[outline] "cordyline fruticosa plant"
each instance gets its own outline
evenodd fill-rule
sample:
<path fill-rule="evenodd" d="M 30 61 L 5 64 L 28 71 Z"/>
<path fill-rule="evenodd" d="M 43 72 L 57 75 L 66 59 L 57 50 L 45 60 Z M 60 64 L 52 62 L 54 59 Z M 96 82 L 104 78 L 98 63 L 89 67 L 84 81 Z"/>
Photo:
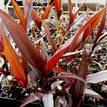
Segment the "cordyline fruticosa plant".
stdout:
<path fill-rule="evenodd" d="M 25 100 L 21 107 L 25 106 L 27 104 L 42 98 L 45 107 L 59 107 L 63 105 L 63 107 L 82 107 L 83 100 L 84 98 L 84 94 L 90 95 L 98 98 L 103 99 L 100 95 L 93 91 L 84 87 L 88 83 L 96 83 L 101 82 L 107 80 L 107 78 L 103 75 L 107 75 L 106 71 L 102 71 L 95 74 L 89 74 L 88 66 L 91 59 L 92 54 L 95 48 L 99 43 L 107 34 L 103 34 L 104 27 L 106 18 L 105 12 L 107 7 L 106 6 L 100 10 L 90 18 L 84 21 L 80 28 L 76 31 L 74 35 L 72 35 L 72 29 L 77 23 L 83 16 L 87 15 L 87 13 L 80 16 L 76 16 L 84 3 L 82 3 L 78 10 L 75 12 L 72 11 L 72 1 L 68 0 L 69 18 L 68 23 L 66 29 L 59 25 L 61 14 L 62 16 L 62 5 L 61 0 L 51 0 L 49 4 L 45 8 L 44 12 L 40 17 L 37 13 L 35 9 L 33 9 L 33 0 L 23 0 L 23 5 L 24 9 L 22 10 L 15 0 L 11 0 L 11 3 L 18 18 L 20 23 L 19 24 L 10 16 L 6 13 L 0 9 L 0 16 L 1 20 L 0 25 L 0 46 L 1 56 L 4 56 L 10 65 L 11 73 L 15 78 L 21 87 L 22 87 L 26 90 L 30 88 L 35 87 L 35 91 L 31 92 L 29 96 Z M 57 36 L 59 27 L 62 29 L 63 33 L 58 36 L 57 42 L 60 41 L 57 46 L 55 40 L 52 36 L 48 23 L 45 21 L 50 17 L 50 13 L 52 9 L 55 11 L 57 20 L 56 21 L 58 24 L 55 33 L 52 34 Z M 70 71 L 69 69 L 64 69 L 59 63 L 66 62 L 66 67 L 73 62 L 76 58 L 76 54 L 82 53 L 79 57 L 80 59 L 78 65 L 74 71 Z M 86 50 L 85 45 L 87 38 L 91 35 L 92 39 L 94 35 L 92 50 L 90 53 L 87 53 L 87 48 Z M 16 53 L 15 49 L 13 49 L 12 44 L 8 37 L 11 36 L 21 54 Z M 32 31 L 31 36 L 36 38 L 34 42 L 30 41 L 28 34 L 29 27 Z M 43 33 L 42 37 L 38 38 L 35 30 Z M 48 49 L 45 44 L 48 43 L 50 47 L 51 55 L 48 54 Z M 30 28 L 30 24 L 32 20 L 35 22 L 35 27 Z M 93 35 L 92 32 L 97 29 L 97 33 Z M 9 34 L 4 31 L 8 30 Z M 62 102 L 59 102 L 61 98 Z"/>

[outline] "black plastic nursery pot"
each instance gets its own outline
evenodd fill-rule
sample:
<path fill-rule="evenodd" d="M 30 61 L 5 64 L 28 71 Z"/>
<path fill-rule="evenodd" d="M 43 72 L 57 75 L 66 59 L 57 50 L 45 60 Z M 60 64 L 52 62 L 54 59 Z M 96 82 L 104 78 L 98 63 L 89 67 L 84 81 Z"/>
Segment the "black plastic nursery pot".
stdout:
<path fill-rule="evenodd" d="M 8 107 L 6 106 L 13 107 L 18 107 L 19 106 L 17 100 L 13 98 L 0 97 L 0 105 L 3 107 Z"/>
<path fill-rule="evenodd" d="M 83 107 L 95 107 L 95 105 L 88 104 L 84 104 Z"/>
<path fill-rule="evenodd" d="M 11 107 L 20 107 L 20 106 L 22 102 L 20 102 L 13 98 L 0 97 L 0 107 L 8 107 L 6 106 Z M 25 106 L 23 107 L 43 107 L 43 105 L 39 103 L 30 103 Z"/>

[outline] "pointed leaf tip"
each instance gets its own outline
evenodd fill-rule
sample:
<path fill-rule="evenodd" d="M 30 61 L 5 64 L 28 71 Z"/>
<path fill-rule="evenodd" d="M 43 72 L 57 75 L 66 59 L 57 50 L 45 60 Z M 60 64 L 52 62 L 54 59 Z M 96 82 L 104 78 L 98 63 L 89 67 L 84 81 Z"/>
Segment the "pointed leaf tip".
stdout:
<path fill-rule="evenodd" d="M 22 54 L 29 63 L 30 63 L 35 67 L 40 70 L 45 71 L 43 70 L 46 62 L 45 62 L 40 53 L 39 49 L 35 48 L 33 44 L 29 41 L 28 36 L 26 33 L 27 32 L 24 32 L 21 26 L 17 24 L 15 20 L 7 14 L 1 10 L 0 11 L 0 16 L 3 21 L 3 22 L 10 33 L 13 39 L 16 44 L 16 45 L 19 49 Z"/>
<path fill-rule="evenodd" d="M 20 23 L 23 29 L 26 31 L 25 19 L 24 14 L 19 6 L 15 1 L 16 0 L 11 0 L 11 2 L 14 8 L 14 10 L 16 14 L 20 21 Z"/>
<path fill-rule="evenodd" d="M 9 42 L 9 41 L 5 35 L 3 35 L 3 41 L 4 49 L 4 53 L 6 58 L 10 64 L 12 71 L 12 73 L 15 78 L 21 86 L 25 87 L 26 83 L 26 78 L 23 67 L 22 66 L 22 65 L 19 60 L 17 55 L 13 49 L 10 43 Z"/>

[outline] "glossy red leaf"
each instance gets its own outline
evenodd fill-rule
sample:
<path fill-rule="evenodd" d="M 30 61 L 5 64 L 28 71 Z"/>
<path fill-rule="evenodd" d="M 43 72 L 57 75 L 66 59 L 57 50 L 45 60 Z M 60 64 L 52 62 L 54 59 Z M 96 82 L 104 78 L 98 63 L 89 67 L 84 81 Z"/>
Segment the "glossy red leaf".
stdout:
<path fill-rule="evenodd" d="M 98 31 L 96 35 L 96 37 L 94 41 L 94 42 L 92 49 L 92 53 L 94 49 L 97 45 L 98 40 L 102 34 L 105 24 L 106 18 L 106 10 L 105 10 L 101 21 L 100 26 L 99 25 Z"/>
<path fill-rule="evenodd" d="M 101 20 L 100 25 L 98 28 L 98 33 L 97 31 L 96 37 L 94 41 L 94 43 L 95 45 L 97 41 L 102 34 L 102 32 L 104 28 L 105 24 L 106 15 L 105 11 L 106 13 L 106 9 L 105 9 Z M 84 40 L 87 36 L 87 34 L 88 36 L 90 32 L 91 31 L 89 30 L 94 28 L 93 24 L 89 27 L 91 28 L 88 28 L 84 34 Z M 97 19 L 96 22 L 97 24 Z M 94 23 L 95 23 L 95 22 L 94 21 Z"/>
<path fill-rule="evenodd" d="M 58 17 L 58 20 L 61 15 L 61 0 L 54 0 L 55 9 Z"/>
<path fill-rule="evenodd" d="M 69 48 L 70 43 L 68 42 L 63 45 L 59 47 L 59 48 L 54 54 L 48 61 L 45 67 L 45 69 L 47 72 L 48 73 L 51 71 L 57 62 Z"/>
<path fill-rule="evenodd" d="M 45 32 L 45 36 L 46 36 L 48 41 L 52 47 L 52 51 L 55 52 L 57 49 L 57 47 L 55 43 L 53 38 L 52 37 L 50 32 L 49 29 L 48 25 L 44 23 L 43 26 L 44 24 Z"/>
<path fill-rule="evenodd" d="M 32 17 L 35 23 L 39 29 L 40 30 L 41 30 L 42 20 L 38 15 L 34 9 L 32 11 Z"/>
<path fill-rule="evenodd" d="M 13 39 L 20 51 L 27 61 L 29 61 L 33 66 L 39 68 L 37 69 L 43 70 L 44 66 L 45 66 L 45 62 L 42 57 L 41 58 L 40 51 L 36 48 L 35 48 L 29 40 L 27 36 L 27 35 L 20 26 L 20 25 L 17 24 L 13 18 L 12 18 L 7 14 L 1 10 L 0 11 L 0 16 L 3 21 L 3 22 L 7 28 L 11 35 Z"/>
<path fill-rule="evenodd" d="M 85 31 L 83 35 L 83 40 L 82 38 L 83 42 L 87 37 L 90 33 L 91 35 L 93 31 L 92 30 L 91 26 L 89 26 Z"/>
<path fill-rule="evenodd" d="M 102 34 L 105 24 L 106 18 L 106 10 L 105 10 L 100 24 L 97 35 L 96 34 L 96 38 L 94 42 L 95 44 L 99 38 Z"/>
<path fill-rule="evenodd" d="M 14 8 L 14 10 L 16 14 L 20 21 L 20 23 L 24 30 L 26 31 L 25 19 L 24 14 L 19 6 L 15 1 L 16 0 L 11 0 L 11 2 Z"/>
<path fill-rule="evenodd" d="M 41 18 L 42 20 L 47 19 L 51 10 L 52 4 L 49 4 L 46 8 L 44 13 Z"/>
<path fill-rule="evenodd" d="M 23 56 L 19 56 L 22 58 L 20 58 L 22 62 L 21 61 L 24 71 L 25 71 L 25 75 L 27 75 L 29 70 L 28 64 L 24 57 Z"/>
<path fill-rule="evenodd" d="M 10 43 L 9 42 L 9 41 L 5 35 L 3 35 L 3 41 L 4 49 L 4 53 L 6 58 L 10 64 L 12 72 L 12 74 L 20 85 L 24 87 L 25 87 L 26 83 L 26 78 L 23 67 L 19 60 L 17 55 L 13 49 Z"/>

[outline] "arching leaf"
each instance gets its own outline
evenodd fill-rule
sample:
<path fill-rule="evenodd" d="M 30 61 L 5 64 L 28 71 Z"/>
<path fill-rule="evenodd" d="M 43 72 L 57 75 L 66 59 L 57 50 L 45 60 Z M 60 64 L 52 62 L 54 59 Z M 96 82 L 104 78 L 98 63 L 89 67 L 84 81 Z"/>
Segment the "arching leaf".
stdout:
<path fill-rule="evenodd" d="M 61 15 L 61 0 L 54 0 L 55 9 L 58 17 L 58 20 Z"/>
<path fill-rule="evenodd" d="M 77 82 L 76 80 L 70 89 L 70 93 L 71 93 L 73 97 L 72 96 L 73 100 L 73 103 L 74 101 L 73 106 L 74 107 L 82 107 L 77 105 L 80 103 L 81 105 L 80 101 L 81 103 L 81 100 L 83 100 L 84 89 L 85 83 L 79 80 L 77 80 Z M 85 49 L 84 51 L 84 55 L 83 53 L 82 59 L 80 65 L 78 69 L 79 70 L 78 75 L 79 76 L 85 80 L 86 82 L 86 78 L 88 73 L 88 64 L 89 64 L 87 55 L 86 54 Z"/>
<path fill-rule="evenodd" d="M 69 44 L 70 45 L 68 41 L 67 43 L 66 43 L 63 45 L 59 47 L 59 48 L 54 54 L 48 61 L 48 62 L 45 67 L 45 69 L 47 72 L 48 73 L 51 71 L 57 62 L 69 48 Z"/>
<path fill-rule="evenodd" d="M 45 12 L 44 13 L 41 18 L 42 20 L 47 19 L 51 10 L 52 4 L 49 4 L 46 8 Z"/>
<path fill-rule="evenodd" d="M 90 89 L 85 88 L 87 89 L 84 90 L 84 94 L 87 96 L 93 97 L 99 99 L 105 99 L 103 97 L 96 92 Z"/>
<path fill-rule="evenodd" d="M 101 21 L 100 25 L 98 29 L 98 31 L 96 35 L 96 37 L 94 41 L 94 42 L 92 49 L 92 53 L 95 47 L 96 47 L 99 39 L 103 32 L 104 26 L 105 26 L 106 16 L 106 10 L 105 10 Z"/>
<path fill-rule="evenodd" d="M 90 83 L 97 83 L 105 81 L 107 81 L 107 77 L 106 79 L 107 75 L 107 70 L 103 70 L 105 71 L 101 71 L 93 74 L 89 74 L 87 77 L 87 82 Z"/>
<path fill-rule="evenodd" d="M 57 49 L 56 45 L 53 38 L 52 37 L 50 32 L 49 29 L 48 25 L 46 25 L 45 23 L 43 24 L 45 29 L 45 34 L 49 42 L 52 47 L 52 51 L 55 52 Z"/>
<path fill-rule="evenodd" d="M 40 97 L 44 96 L 39 93 L 34 93 L 36 94 L 32 93 L 31 94 L 31 95 L 24 100 L 24 102 L 19 106 L 22 107 L 23 107 L 30 103 L 31 103 L 40 99 L 42 98 Z"/>
<path fill-rule="evenodd" d="M 34 9 L 32 11 L 32 17 L 35 23 L 39 29 L 40 30 L 41 30 L 42 20 L 38 15 Z"/>
<path fill-rule="evenodd" d="M 21 29 L 20 25 L 17 24 L 13 18 L 12 18 L 7 14 L 1 10 L 0 11 L 0 16 L 3 21 L 3 22 L 7 28 L 11 35 L 13 39 L 20 51 L 27 61 L 31 63 L 34 67 L 37 67 L 37 69 L 45 71 L 43 69 L 45 65 L 45 61 L 43 59 L 40 54 L 40 51 L 36 48 L 35 48 L 31 42 L 29 40 L 27 36 L 26 32 L 24 32 L 22 28 Z"/>
<path fill-rule="evenodd" d="M 24 14 L 19 6 L 15 1 L 16 0 L 11 0 L 11 2 L 14 8 L 14 10 L 16 14 L 20 21 L 20 23 L 24 30 L 26 31 L 25 19 Z"/>
<path fill-rule="evenodd" d="M 85 82 L 85 80 L 79 76 L 73 73 L 66 72 L 62 72 L 58 74 L 58 77 L 71 78 L 77 79 L 81 81 Z"/>
<path fill-rule="evenodd" d="M 12 73 L 15 78 L 21 86 L 25 87 L 26 83 L 26 78 L 23 67 L 22 66 L 22 65 L 19 60 L 17 55 L 11 46 L 11 43 L 10 45 L 9 41 L 5 35 L 3 35 L 3 41 L 4 49 L 4 53 L 6 58 L 10 64 L 12 71 Z"/>

